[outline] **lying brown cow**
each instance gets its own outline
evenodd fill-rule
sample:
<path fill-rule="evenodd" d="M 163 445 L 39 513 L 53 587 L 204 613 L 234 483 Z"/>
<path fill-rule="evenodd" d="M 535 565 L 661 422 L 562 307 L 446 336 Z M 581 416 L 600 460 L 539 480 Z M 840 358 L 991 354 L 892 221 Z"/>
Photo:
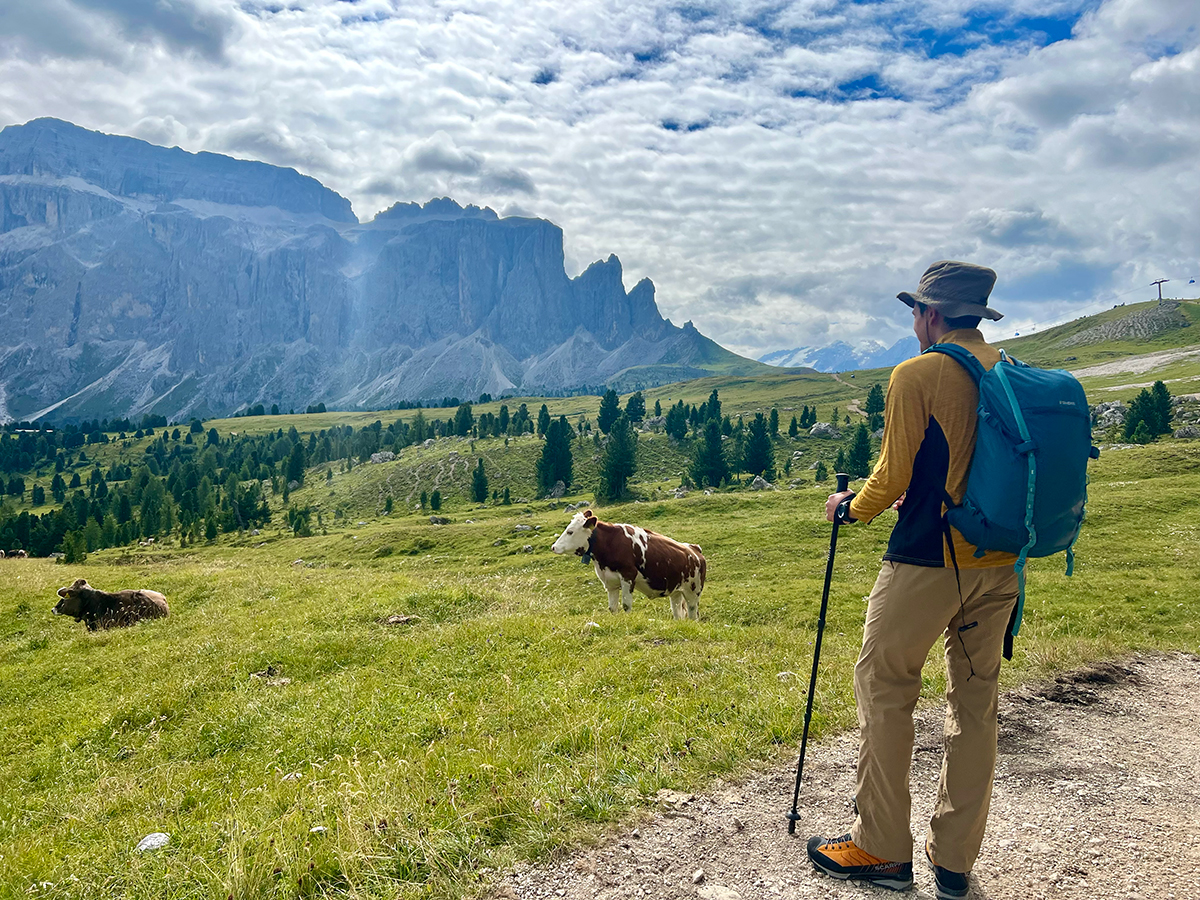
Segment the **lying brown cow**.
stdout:
<path fill-rule="evenodd" d="M 70 586 L 59 589 L 58 595 L 61 599 L 53 609 L 53 614 L 71 616 L 77 621 L 85 621 L 89 630 L 130 625 L 142 619 L 166 617 L 169 612 L 165 597 L 160 593 L 149 590 L 124 590 L 113 593 L 98 590 L 90 586 L 85 579 L 79 578 Z"/>
<path fill-rule="evenodd" d="M 612 524 L 599 521 L 589 509 L 577 513 L 550 549 L 557 554 L 572 552 L 593 562 L 597 576 L 608 592 L 610 612 L 617 612 L 619 602 L 627 612 L 631 609 L 633 588 L 650 597 L 669 596 L 673 617 L 698 619 L 698 603 L 706 579 L 706 561 L 698 545 L 681 543 L 653 531 L 629 524 Z"/>

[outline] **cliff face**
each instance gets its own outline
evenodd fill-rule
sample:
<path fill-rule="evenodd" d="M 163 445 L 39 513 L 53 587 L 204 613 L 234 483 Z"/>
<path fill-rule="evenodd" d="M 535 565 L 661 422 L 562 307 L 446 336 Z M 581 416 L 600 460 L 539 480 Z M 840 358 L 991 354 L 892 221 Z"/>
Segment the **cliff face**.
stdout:
<path fill-rule="evenodd" d="M 674 379 L 707 339 L 661 318 L 649 279 L 625 292 L 617 257 L 595 263 L 574 280 L 564 273 L 562 230 L 544 219 L 500 218 L 492 211 L 441 200 L 396 206 L 367 223 L 358 223 L 347 200 L 296 171 L 204 153 L 192 154 L 43 119 L 0 132 L 0 418 L 66 418 L 160 413 L 171 419 L 227 413 L 259 401 L 283 406 L 382 407 L 404 400 L 510 392 L 556 391 L 617 381 L 651 384 Z M 753 369 L 758 365 L 715 348 L 722 365 Z"/>

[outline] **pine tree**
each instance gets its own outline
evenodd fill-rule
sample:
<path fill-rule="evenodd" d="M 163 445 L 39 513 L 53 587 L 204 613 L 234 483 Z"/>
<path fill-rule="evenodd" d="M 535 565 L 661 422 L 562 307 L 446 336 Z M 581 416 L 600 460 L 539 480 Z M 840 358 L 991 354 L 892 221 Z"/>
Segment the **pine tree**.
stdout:
<path fill-rule="evenodd" d="M 286 474 L 286 478 L 289 483 L 297 482 L 303 486 L 306 464 L 304 445 L 298 441 L 293 447 L 288 459 Z"/>
<path fill-rule="evenodd" d="M 711 393 L 706 404 L 706 420 L 713 419 L 720 421 L 722 417 L 721 401 L 720 401 L 718 392 L 715 388 Z"/>
<path fill-rule="evenodd" d="M 1171 394 L 1162 380 L 1155 380 L 1151 390 L 1151 404 L 1155 414 L 1154 433 L 1157 435 L 1166 434 L 1171 431 L 1170 424 L 1173 414 Z"/>
<path fill-rule="evenodd" d="M 800 428 L 796 416 L 793 416 L 788 429 L 789 436 L 795 438 L 799 433 Z"/>
<path fill-rule="evenodd" d="M 475 422 L 472 410 L 472 405 L 469 403 L 463 403 L 458 405 L 453 422 L 453 434 L 465 436 L 470 434 Z"/>
<path fill-rule="evenodd" d="M 815 482 L 824 482 L 828 476 L 828 471 L 823 461 L 818 461 L 814 475 Z"/>
<path fill-rule="evenodd" d="M 778 436 L 779 432 L 779 425 L 780 421 L 778 409 L 772 406 L 768 421 L 768 427 L 769 435 L 773 438 Z"/>
<path fill-rule="evenodd" d="M 502 500 L 503 505 L 511 505 L 511 501 L 510 488 L 506 486 L 503 491 Z"/>
<path fill-rule="evenodd" d="M 865 478 L 870 474 L 871 464 L 871 451 L 870 436 L 867 425 L 860 423 L 856 429 L 851 448 L 846 458 L 847 471 L 853 478 Z"/>
<path fill-rule="evenodd" d="M 679 402 L 668 410 L 665 421 L 664 429 L 669 436 L 677 440 L 681 440 L 685 437 L 688 425 L 686 412 L 683 401 Z"/>
<path fill-rule="evenodd" d="M 430 508 L 434 511 L 440 511 L 442 503 L 442 496 L 439 489 L 435 489 L 430 496 L 429 500 Z"/>
<path fill-rule="evenodd" d="M 654 415 L 656 418 L 662 416 L 662 410 L 660 401 L 656 398 L 654 408 Z"/>
<path fill-rule="evenodd" d="M 619 398 L 615 390 L 609 389 L 603 396 L 597 418 L 597 425 L 603 433 L 609 434 L 613 425 L 621 414 Z"/>
<path fill-rule="evenodd" d="M 883 426 L 883 414 L 885 407 L 885 399 L 883 390 L 879 383 L 875 383 L 869 391 L 864 409 L 868 420 L 868 427 L 872 432 Z"/>
<path fill-rule="evenodd" d="M 476 503 L 485 503 L 488 497 L 488 480 L 485 472 L 483 458 L 479 457 L 472 479 L 472 496 Z"/>
<path fill-rule="evenodd" d="M 628 417 L 623 412 L 612 424 L 609 441 L 601 463 L 600 485 L 597 493 L 601 500 L 612 502 L 620 499 L 626 495 L 629 479 L 637 472 L 637 435 Z"/>
<path fill-rule="evenodd" d="M 551 417 L 546 404 L 542 404 L 537 417 L 537 433 L 542 436 L 545 436 L 551 424 Z"/>
<path fill-rule="evenodd" d="M 422 510 L 428 506 L 429 500 L 428 495 L 426 491 L 422 490 L 419 497 L 419 505 Z"/>
<path fill-rule="evenodd" d="M 1147 389 L 1142 389 L 1138 395 L 1132 400 L 1127 410 L 1124 427 L 1124 434 L 1126 439 L 1141 443 L 1147 442 L 1163 432 L 1159 423 L 1159 413 L 1154 398 Z M 1147 441 L 1137 441 L 1135 435 L 1141 424 L 1145 425 L 1145 434 L 1149 436 Z"/>
<path fill-rule="evenodd" d="M 839 449 L 835 462 L 835 472 L 840 473 L 846 473 L 847 466 L 845 453 L 844 449 Z"/>
<path fill-rule="evenodd" d="M 536 474 L 539 490 L 543 495 L 549 493 L 557 481 L 561 481 L 569 488 L 573 479 L 573 458 L 571 448 L 573 432 L 565 417 L 560 416 L 558 420 L 551 422 L 546 433 L 546 439 L 536 466 Z"/>
<path fill-rule="evenodd" d="M 628 400 L 626 404 L 625 413 L 633 423 L 638 423 L 644 420 L 646 410 L 644 397 L 641 391 L 636 391 Z"/>
<path fill-rule="evenodd" d="M 710 419 L 704 426 L 702 441 L 697 442 L 691 468 L 691 476 L 694 483 L 700 487 L 708 486 L 717 487 L 729 479 L 729 467 L 724 455 L 720 425 L 717 419 Z"/>
<path fill-rule="evenodd" d="M 768 432 L 768 423 L 762 413 L 756 413 L 754 420 L 750 423 L 743 453 L 743 470 L 750 475 L 760 475 L 770 483 L 776 479 L 773 450 Z"/>

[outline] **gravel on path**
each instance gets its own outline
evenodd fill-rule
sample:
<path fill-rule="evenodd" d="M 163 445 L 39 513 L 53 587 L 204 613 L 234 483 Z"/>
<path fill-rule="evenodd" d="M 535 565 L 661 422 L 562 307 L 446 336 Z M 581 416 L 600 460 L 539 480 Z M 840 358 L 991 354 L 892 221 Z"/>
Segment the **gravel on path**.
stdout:
<path fill-rule="evenodd" d="M 1158 900 L 1200 899 L 1200 656 L 1161 653 L 1091 666 L 1001 696 L 998 765 L 987 837 L 970 882 L 974 900 L 1065 898 L 1154 898 Z M 857 752 L 857 735 L 847 733 L 810 748 L 800 806 L 802 819 L 794 836 L 788 836 L 785 817 L 791 802 L 795 763 L 739 784 L 718 781 L 710 793 L 692 795 L 663 791 L 645 820 L 596 846 L 547 865 L 520 867 L 501 881 L 492 896 L 525 900 L 629 900 L 683 898 L 706 900 L 774 900 L 778 898 L 889 898 L 893 892 L 831 879 L 814 870 L 805 856 L 805 842 L 810 834 L 838 835 L 849 829 Z M 917 858 L 920 852 L 941 766 L 942 710 L 932 704 L 919 710 L 911 781 Z M 916 898 L 933 898 L 933 875 L 923 864 L 914 866 Z"/>

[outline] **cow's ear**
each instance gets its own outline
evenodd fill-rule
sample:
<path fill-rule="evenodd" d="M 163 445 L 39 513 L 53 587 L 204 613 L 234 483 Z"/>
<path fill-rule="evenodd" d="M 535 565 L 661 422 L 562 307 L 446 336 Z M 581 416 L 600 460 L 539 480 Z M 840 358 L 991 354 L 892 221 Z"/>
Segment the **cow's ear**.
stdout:
<path fill-rule="evenodd" d="M 590 529 L 594 528 L 597 524 L 597 520 L 595 516 L 590 515 L 590 510 L 584 522 L 584 527 Z"/>
<path fill-rule="evenodd" d="M 585 518 L 589 518 L 593 517 L 593 512 L 589 509 L 582 510 L 582 514 Z"/>
<path fill-rule="evenodd" d="M 87 581 L 83 578 L 79 578 L 73 583 L 72 588 L 74 590 L 78 590 L 83 588 L 87 586 Z"/>

